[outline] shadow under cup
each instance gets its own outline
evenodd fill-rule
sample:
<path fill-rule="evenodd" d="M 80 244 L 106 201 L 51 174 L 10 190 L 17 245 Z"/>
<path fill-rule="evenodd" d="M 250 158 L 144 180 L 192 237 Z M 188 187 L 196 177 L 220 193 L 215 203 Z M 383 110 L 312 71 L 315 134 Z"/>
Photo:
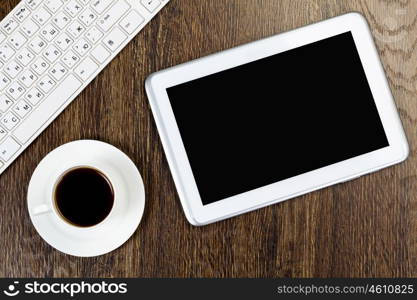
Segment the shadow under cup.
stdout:
<path fill-rule="evenodd" d="M 65 172 L 58 180 L 54 188 L 53 197 L 55 209 L 63 220 L 72 225 L 79 227 L 90 227 L 100 224 L 110 213 L 114 204 L 114 189 L 108 177 L 100 171 L 94 168 L 86 166 L 79 166 L 71 169 Z"/>

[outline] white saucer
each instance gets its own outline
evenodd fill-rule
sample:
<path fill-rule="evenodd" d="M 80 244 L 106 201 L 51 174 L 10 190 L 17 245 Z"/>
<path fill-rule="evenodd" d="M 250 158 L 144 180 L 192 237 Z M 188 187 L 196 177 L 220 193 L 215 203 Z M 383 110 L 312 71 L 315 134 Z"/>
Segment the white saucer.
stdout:
<path fill-rule="evenodd" d="M 80 140 L 63 145 L 49 153 L 40 163 L 35 170 L 29 183 L 27 200 L 29 213 L 32 223 L 42 238 L 53 247 L 62 252 L 71 255 L 85 257 L 97 256 L 110 252 L 123 244 L 130 238 L 137 228 L 141 220 L 144 211 L 145 199 L 144 185 L 140 174 L 133 162 L 123 152 L 111 145 L 102 142 L 90 140 Z M 118 209 L 117 213 L 111 213 L 103 223 L 91 228 L 79 228 L 66 224 L 54 213 L 33 214 L 34 209 L 46 203 L 51 196 L 51 191 L 57 177 L 64 170 L 76 165 L 100 165 L 111 171 L 117 182 L 117 187 L 120 192 Z"/>

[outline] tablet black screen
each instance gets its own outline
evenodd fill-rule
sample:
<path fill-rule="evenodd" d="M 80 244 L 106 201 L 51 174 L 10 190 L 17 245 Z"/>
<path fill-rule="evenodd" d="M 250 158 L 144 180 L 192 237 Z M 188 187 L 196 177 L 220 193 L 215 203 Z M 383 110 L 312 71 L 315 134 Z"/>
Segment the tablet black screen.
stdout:
<path fill-rule="evenodd" d="M 310 171 L 388 146 L 388 142 L 380 119 L 351 33 L 347 32 L 342 34 L 185 83 L 167 89 L 168 94 L 202 200 L 204 205 Z"/>

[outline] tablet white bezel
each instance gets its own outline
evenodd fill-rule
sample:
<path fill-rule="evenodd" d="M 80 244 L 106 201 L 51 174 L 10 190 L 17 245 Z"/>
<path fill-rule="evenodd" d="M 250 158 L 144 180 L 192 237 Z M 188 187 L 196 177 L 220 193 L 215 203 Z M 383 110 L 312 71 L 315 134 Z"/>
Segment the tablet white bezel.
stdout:
<path fill-rule="evenodd" d="M 349 180 L 405 160 L 408 155 L 408 144 L 377 52 L 366 20 L 358 13 L 347 14 L 224 51 L 164 70 L 152 74 L 146 81 L 146 89 L 157 126 L 186 217 L 194 225 L 204 225 L 278 202 L 331 185 Z M 351 30 L 358 51 L 383 125 L 389 142 L 390 146 L 284 180 L 203 206 L 198 190 L 167 94 L 167 88 L 247 63 L 343 33 Z"/>

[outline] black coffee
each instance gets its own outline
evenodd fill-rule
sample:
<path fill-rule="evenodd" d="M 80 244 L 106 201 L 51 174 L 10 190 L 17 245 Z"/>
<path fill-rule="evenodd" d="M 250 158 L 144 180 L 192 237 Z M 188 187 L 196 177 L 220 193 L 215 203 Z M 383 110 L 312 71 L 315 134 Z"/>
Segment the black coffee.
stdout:
<path fill-rule="evenodd" d="M 114 201 L 114 192 L 111 183 L 104 174 L 94 169 L 86 167 L 81 167 L 69 171 L 63 176 L 57 184 L 55 190 L 55 204 L 62 217 L 72 224 L 81 227 L 88 227 L 98 224 L 106 218 L 112 209 Z"/>

